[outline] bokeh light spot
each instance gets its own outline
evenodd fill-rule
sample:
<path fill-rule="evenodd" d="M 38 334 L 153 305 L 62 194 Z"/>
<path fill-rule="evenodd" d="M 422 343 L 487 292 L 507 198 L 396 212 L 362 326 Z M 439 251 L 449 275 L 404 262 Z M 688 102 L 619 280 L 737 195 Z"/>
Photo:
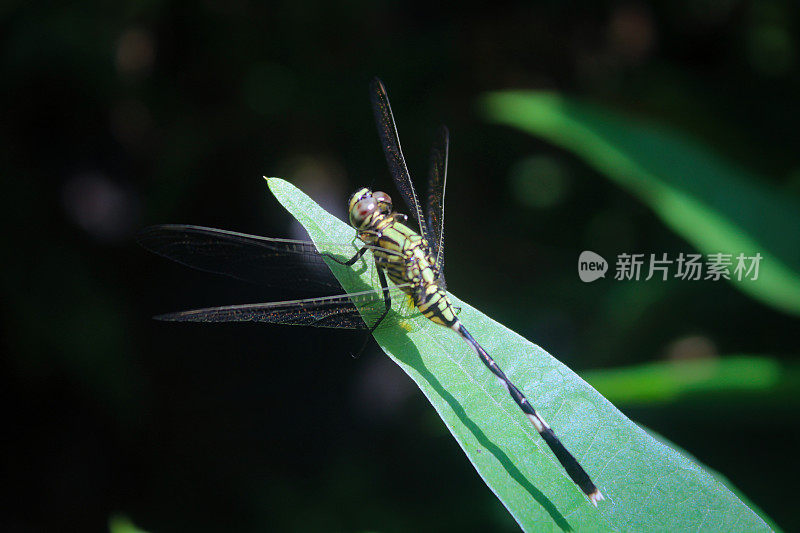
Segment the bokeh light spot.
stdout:
<path fill-rule="evenodd" d="M 135 77 L 146 75 L 151 70 L 155 57 L 155 44 L 152 36 L 149 31 L 139 28 L 130 28 L 123 32 L 118 41 L 117 45 L 115 61 L 118 72 L 124 76 Z"/>
<path fill-rule="evenodd" d="M 138 201 L 132 192 L 115 183 L 103 174 L 95 172 L 76 174 L 66 182 L 62 190 L 62 199 L 65 211 L 71 220 L 97 240 L 104 241 L 117 241 L 129 236 L 137 222 L 139 210 Z"/>
<path fill-rule="evenodd" d="M 530 207 L 541 209 L 552 207 L 562 202 L 568 194 L 571 184 L 571 178 L 563 163 L 554 157 L 543 155 L 539 155 L 524 159 L 513 166 L 509 175 L 510 185 L 516 200 Z"/>
<path fill-rule="evenodd" d="M 765 75 L 778 76 L 788 73 L 792 70 L 795 60 L 795 44 L 791 35 L 786 29 L 780 26 L 771 24 L 765 24 L 757 26 L 750 30 L 747 41 L 747 50 L 749 59 L 753 68 Z"/>

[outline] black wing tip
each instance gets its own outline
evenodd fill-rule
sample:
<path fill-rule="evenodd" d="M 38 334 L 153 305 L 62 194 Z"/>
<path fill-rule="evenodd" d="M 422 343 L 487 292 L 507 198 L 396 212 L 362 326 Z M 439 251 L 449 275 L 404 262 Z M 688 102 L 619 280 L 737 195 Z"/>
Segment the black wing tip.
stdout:
<path fill-rule="evenodd" d="M 167 313 L 153 316 L 152 319 L 161 322 L 180 322 L 184 323 L 195 322 L 210 322 L 207 319 L 193 315 L 193 313 L 189 311 L 190 312 L 181 312 Z"/>
<path fill-rule="evenodd" d="M 164 322 L 171 322 L 186 321 L 180 317 L 181 312 L 176 312 L 174 313 L 166 313 L 152 316 L 152 319 L 157 321 Z"/>
<path fill-rule="evenodd" d="M 134 236 L 136 242 L 146 248 L 148 248 L 147 243 L 150 238 L 159 234 L 165 231 L 179 231 L 188 229 L 193 227 L 193 226 L 182 224 L 158 224 L 147 226 L 137 231 Z"/>
<path fill-rule="evenodd" d="M 170 258 L 153 245 L 161 238 L 174 235 L 178 233 L 197 233 L 221 231 L 214 228 L 189 224 L 158 224 L 145 227 L 136 232 L 133 239 L 142 247 L 155 253 Z"/>
<path fill-rule="evenodd" d="M 134 234 L 134 239 L 137 244 L 143 248 L 155 254 L 169 258 L 158 248 L 159 238 L 166 232 L 170 232 L 175 231 L 177 225 L 152 225 L 141 229 Z"/>
<path fill-rule="evenodd" d="M 144 227 L 137 232 L 137 235 L 142 234 L 148 234 L 166 230 L 171 231 L 179 231 L 197 229 L 197 230 L 212 229 L 208 227 L 189 224 L 168 223 L 166 224 L 156 224 Z"/>
<path fill-rule="evenodd" d="M 153 246 L 154 241 L 157 240 L 157 236 L 164 226 L 158 225 L 152 225 L 138 230 L 134 235 L 134 241 L 143 248 L 154 253 L 159 253 Z"/>
<path fill-rule="evenodd" d="M 134 234 L 134 238 L 137 243 L 142 244 L 144 240 L 145 240 L 163 226 L 159 225 L 152 225 L 140 229 Z"/>
<path fill-rule="evenodd" d="M 378 102 L 385 101 L 388 105 L 388 92 L 384 83 L 379 77 L 376 76 L 371 79 L 370 85 L 370 94 L 374 102 L 376 98 Z"/>
<path fill-rule="evenodd" d="M 160 314 L 151 317 L 155 320 L 163 322 L 203 322 L 207 321 L 202 317 L 202 313 L 214 309 L 210 308 L 208 309 L 200 309 L 179 311 Z"/>

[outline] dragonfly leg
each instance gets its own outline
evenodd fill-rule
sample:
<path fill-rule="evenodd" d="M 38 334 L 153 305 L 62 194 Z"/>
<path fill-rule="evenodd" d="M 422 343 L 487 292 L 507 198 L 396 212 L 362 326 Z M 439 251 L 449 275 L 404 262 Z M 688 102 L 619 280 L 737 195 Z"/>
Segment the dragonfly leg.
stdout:
<path fill-rule="evenodd" d="M 361 356 L 374 332 L 380 324 L 386 317 L 391 308 L 391 298 L 388 285 L 384 271 L 377 264 L 377 259 L 376 262 L 376 266 L 384 298 L 385 309 L 376 322 L 370 327 L 367 335 L 360 349 L 354 357 L 356 358 Z"/>
<path fill-rule="evenodd" d="M 368 247 L 364 246 L 350 259 L 346 261 L 342 261 L 338 259 L 332 255 L 328 253 L 322 254 L 323 256 L 331 259 L 335 262 L 342 265 L 347 266 L 351 266 L 367 251 Z"/>

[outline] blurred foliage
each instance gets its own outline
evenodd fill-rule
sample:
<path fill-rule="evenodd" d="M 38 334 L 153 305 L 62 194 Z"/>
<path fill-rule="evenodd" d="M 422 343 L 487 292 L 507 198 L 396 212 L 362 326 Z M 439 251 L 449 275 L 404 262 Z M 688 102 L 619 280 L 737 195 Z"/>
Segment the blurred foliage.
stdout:
<path fill-rule="evenodd" d="M 147 533 L 147 532 L 136 527 L 130 519 L 124 516 L 118 515 L 110 517 L 108 529 L 110 533 Z"/>
<path fill-rule="evenodd" d="M 688 398 L 705 401 L 728 402 L 732 408 L 738 404 L 749 402 L 775 407 L 792 408 L 800 398 L 800 369 L 795 367 L 787 368 L 774 358 L 740 355 L 731 355 L 720 358 L 663 361 L 622 368 L 583 372 L 582 377 L 607 398 L 618 405 L 640 405 L 656 404 L 669 405 Z"/>
<path fill-rule="evenodd" d="M 387 84 L 411 171 L 423 176 L 436 125 L 446 122 L 452 135 L 447 201 L 448 284 L 456 293 L 576 369 L 625 367 L 697 355 L 685 340 L 702 339 L 702 355 L 768 354 L 785 370 L 796 364 L 797 317 L 752 299 L 725 282 L 579 282 L 574 265 L 581 250 L 591 249 L 608 258 L 623 250 L 675 254 L 695 248 L 638 199 L 604 178 L 574 153 L 472 114 L 477 97 L 490 91 L 554 91 L 690 137 L 746 175 L 756 189 L 773 190 L 791 204 L 800 198 L 798 5 L 787 0 L 704 2 L 597 2 L 591 3 L 517 2 L 471 7 L 381 1 L 343 4 L 324 2 L 171 1 L 50 3 L 11 1 L 0 4 L 0 173 L 3 185 L 0 243 L 7 256 L 0 274 L 0 370 L 10 437 L 3 439 L 2 530 L 107 530 L 109 517 L 121 513 L 147 531 L 381 530 L 514 531 L 516 524 L 478 476 L 406 375 L 379 352 L 353 360 L 348 355 L 363 339 L 347 333 L 253 326 L 186 327 L 153 323 L 153 314 L 202 306 L 304 297 L 295 290 L 269 292 L 179 268 L 150 256 L 131 241 L 136 229 L 152 223 L 185 222 L 277 237 L 299 236 L 300 231 L 264 188 L 261 175 L 284 175 L 330 211 L 343 215 L 347 194 L 364 184 L 391 187 L 368 105 L 366 83 L 376 74 Z M 700 393 L 666 403 L 626 406 L 624 414 L 659 432 L 726 476 L 784 529 L 800 529 L 792 481 L 799 476 L 800 421 L 792 404 L 738 402 L 735 410 Z M 749 189 L 721 187 L 720 198 L 745 203 Z M 742 419 L 757 425 L 759 437 L 743 438 Z M 790 226 L 758 241 L 787 240 Z"/>
<path fill-rule="evenodd" d="M 406 372 L 422 390 L 482 478 L 525 531 L 618 529 L 623 530 L 683 530 L 708 528 L 729 531 L 770 530 L 764 520 L 694 462 L 665 445 L 655 441 L 570 370 L 546 352 L 453 296 L 453 304 L 461 309 L 459 317 L 533 403 L 583 465 L 607 500 L 593 508 L 562 468 L 501 387 L 463 340 L 431 324 L 422 316 L 404 319 L 390 328 L 376 330 L 374 336 L 386 354 Z M 345 243 L 352 234 L 352 227 L 325 212 L 310 198 L 283 180 L 270 178 L 268 187 L 286 209 L 302 223 L 321 252 L 326 252 L 325 243 Z M 346 291 L 354 293 L 381 288 L 373 268 L 336 268 L 332 269 Z"/>
<path fill-rule="evenodd" d="M 488 95 L 484 100 L 485 112 L 491 119 L 541 136 L 580 155 L 607 177 L 633 194 L 650 207 L 671 228 L 705 254 L 731 254 L 730 282 L 737 288 L 781 310 L 800 316 L 800 202 L 782 195 L 728 162 L 712 155 L 682 135 L 639 123 L 630 118 L 619 116 L 609 110 L 567 99 L 551 94 L 508 92 Z M 738 279 L 733 271 L 738 254 L 750 257 L 761 254 L 757 279 Z"/>

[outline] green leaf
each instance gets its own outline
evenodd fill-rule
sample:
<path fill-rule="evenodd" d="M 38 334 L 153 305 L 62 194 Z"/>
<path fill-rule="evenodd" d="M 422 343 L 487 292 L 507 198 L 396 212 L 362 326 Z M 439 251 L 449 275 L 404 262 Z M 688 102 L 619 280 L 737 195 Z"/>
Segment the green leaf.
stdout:
<path fill-rule="evenodd" d="M 573 372 L 543 350 L 453 296 L 454 304 L 462 309 L 458 316 L 538 409 L 594 480 L 607 499 L 595 509 L 568 477 L 548 448 L 502 387 L 458 335 L 421 317 L 398 320 L 394 326 L 379 329 L 374 335 L 381 347 L 419 386 L 484 481 L 526 531 L 569 530 L 663 530 L 702 529 L 732 531 L 768 530 L 768 525 L 729 490 L 693 461 L 650 437 Z M 316 203 L 285 181 L 269 178 L 269 186 L 276 198 L 300 221 L 323 252 L 325 242 L 351 242 L 355 236 L 352 228 L 324 211 Z M 332 269 L 348 292 L 377 287 L 369 261 L 363 260 L 352 267 Z M 419 472 L 421 484 L 436 472 Z"/>
<path fill-rule="evenodd" d="M 490 119 L 542 137 L 580 156 L 601 173 L 651 207 L 664 223 L 703 253 L 732 253 L 736 257 L 740 252 L 747 256 L 762 255 L 758 280 L 731 280 L 735 287 L 767 304 L 791 314 L 800 315 L 800 204 L 766 187 L 764 182 L 716 156 L 680 135 L 618 115 L 606 109 L 549 93 L 510 91 L 489 94 L 482 100 L 483 110 Z"/>
<path fill-rule="evenodd" d="M 727 402 L 752 402 L 759 399 L 759 405 L 766 401 L 785 406 L 796 407 L 800 390 L 800 369 L 795 365 L 788 365 L 770 357 L 746 355 L 730 355 L 726 357 L 698 359 L 661 361 L 626 367 L 582 372 L 582 377 L 606 397 L 618 405 L 636 406 L 670 404 L 680 400 L 695 398 L 705 403 L 715 400 Z"/>
<path fill-rule="evenodd" d="M 716 470 L 709 467 L 705 466 L 706 471 L 735 494 L 741 501 L 747 505 L 756 513 L 774 530 L 779 530 L 778 526 L 759 508 L 752 502 L 747 499 L 725 476 Z M 696 458 L 685 450 L 650 428 L 640 424 L 639 427 L 660 443 L 670 447 L 679 452 L 691 460 L 697 462 Z"/>

